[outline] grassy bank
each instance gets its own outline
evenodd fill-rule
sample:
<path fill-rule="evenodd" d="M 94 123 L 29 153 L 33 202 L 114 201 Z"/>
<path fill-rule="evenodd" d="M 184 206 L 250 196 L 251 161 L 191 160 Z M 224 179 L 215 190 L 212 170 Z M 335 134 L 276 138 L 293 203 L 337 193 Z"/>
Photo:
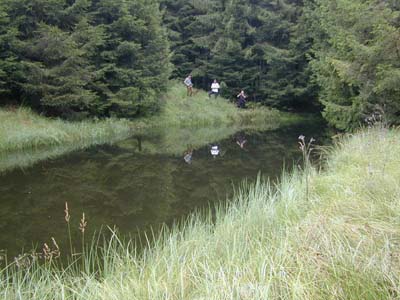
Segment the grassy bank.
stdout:
<path fill-rule="evenodd" d="M 132 247 L 119 242 L 115 236 L 103 249 L 102 259 L 89 254 L 84 268 L 73 265 L 64 270 L 36 264 L 26 269 L 13 267 L 1 270 L 0 297 L 4 299 L 216 299 L 398 299 L 400 291 L 400 256 L 398 246 L 400 235 L 400 131 L 376 128 L 343 138 L 334 149 L 330 150 L 324 171 L 311 170 L 283 175 L 281 182 L 273 187 L 261 180 L 249 186 L 243 186 L 230 204 L 218 208 L 215 216 L 193 215 L 181 226 L 168 230 L 139 256 Z"/>
<path fill-rule="evenodd" d="M 266 123 L 279 123 L 281 120 L 294 115 L 285 114 L 273 109 L 262 107 L 258 107 L 254 109 L 248 109 L 244 110 L 238 109 L 235 104 L 221 97 L 215 98 L 213 97 L 209 98 L 206 92 L 200 90 L 191 97 L 186 97 L 186 91 L 181 84 L 177 83 L 172 85 L 170 91 L 165 97 L 161 118 L 157 117 L 155 124 L 160 123 L 163 125 L 167 124 L 171 126 L 184 127 L 200 127 L 225 124 L 234 124 L 239 126 L 243 126 L 255 124 L 260 126 Z"/>
<path fill-rule="evenodd" d="M 16 109 L 0 109 L 0 122 L 0 153 L 41 148 L 58 146 L 63 145 L 67 147 L 74 145 L 81 147 L 115 141 L 129 136 L 132 132 L 132 126 L 129 121 L 112 119 L 96 121 L 69 122 L 58 119 L 50 119 L 40 116 L 26 108 L 20 108 Z"/>
<path fill-rule="evenodd" d="M 297 120 L 296 116 L 263 107 L 255 109 L 239 110 L 233 104 L 222 98 L 210 99 L 204 91 L 200 91 L 192 97 L 187 97 L 185 88 L 176 82 L 164 97 L 161 113 L 153 117 L 137 119 L 133 121 L 113 119 L 95 121 L 69 122 L 58 119 L 50 119 L 40 116 L 26 108 L 10 109 L 0 109 L 0 172 L 18 167 L 27 167 L 41 160 L 56 157 L 74 150 L 81 149 L 98 144 L 111 143 L 125 139 L 134 133 L 143 133 L 166 128 L 168 133 L 186 130 L 190 140 L 190 144 L 194 146 L 200 146 L 212 141 L 211 137 L 225 138 L 221 133 L 232 134 L 238 130 L 251 128 L 266 129 L 273 129 L 278 127 L 283 123 Z M 173 145 L 182 144 L 181 140 Z"/>
<path fill-rule="evenodd" d="M 0 153 L 64 145 L 80 145 L 84 146 L 120 140 L 130 135 L 134 131 L 157 127 L 201 127 L 213 125 L 227 125 L 234 124 L 238 127 L 249 125 L 260 126 L 264 123 L 277 124 L 287 115 L 271 109 L 261 107 L 256 109 L 238 110 L 235 105 L 222 98 L 210 100 L 204 91 L 200 91 L 192 97 L 186 97 L 186 90 L 178 84 L 174 84 L 164 98 L 161 113 L 153 117 L 139 119 L 134 121 L 111 119 L 96 121 L 68 122 L 58 119 L 48 119 L 38 115 L 26 108 L 12 109 L 0 109 Z"/>

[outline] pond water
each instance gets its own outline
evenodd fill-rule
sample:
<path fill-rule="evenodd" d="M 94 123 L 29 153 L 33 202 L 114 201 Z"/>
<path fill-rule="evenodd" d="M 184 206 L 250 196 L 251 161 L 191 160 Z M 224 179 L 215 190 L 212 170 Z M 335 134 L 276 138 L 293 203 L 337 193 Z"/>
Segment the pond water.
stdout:
<path fill-rule="evenodd" d="M 213 137 L 207 142 L 196 144 L 196 136 L 191 135 L 191 130 L 173 132 L 167 130 L 134 137 L 113 145 L 105 145 L 71 153 L 58 158 L 38 163 L 24 170 L 13 170 L 0 176 L 0 250 L 6 251 L 9 258 L 24 251 L 28 251 L 35 246 L 39 248 L 53 236 L 59 243 L 62 250 L 67 247 L 67 229 L 64 217 L 64 204 L 68 202 L 71 218 L 71 229 L 74 241 L 79 240 L 79 222 L 83 211 L 88 222 L 87 235 L 107 226 L 116 226 L 122 234 L 139 234 L 151 227 L 156 228 L 165 223 L 168 224 L 185 216 L 196 208 L 205 207 L 214 202 L 225 201 L 232 195 L 233 189 L 246 178 L 250 180 L 256 178 L 259 172 L 274 179 L 280 176 L 284 164 L 289 167 L 299 161 L 301 154 L 298 148 L 298 136 L 302 134 L 308 137 L 314 137 L 319 145 L 324 144 L 328 138 L 322 122 L 314 120 L 274 130 L 262 131 L 245 131 L 230 133 L 224 137 Z M 211 137 L 214 129 L 208 129 Z"/>

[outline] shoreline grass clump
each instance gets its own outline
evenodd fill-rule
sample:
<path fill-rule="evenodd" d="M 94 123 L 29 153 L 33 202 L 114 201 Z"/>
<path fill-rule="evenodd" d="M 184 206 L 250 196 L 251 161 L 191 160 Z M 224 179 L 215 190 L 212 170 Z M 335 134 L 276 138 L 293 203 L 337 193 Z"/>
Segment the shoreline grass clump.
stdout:
<path fill-rule="evenodd" d="M 17 109 L 0 109 L 0 118 L 2 121 L 0 124 L 0 153 L 5 153 L 61 146 L 68 147 L 73 144 L 77 149 L 85 147 L 89 145 L 101 144 L 122 139 L 132 134 L 132 127 L 129 121 L 125 120 L 109 119 L 105 120 L 93 121 L 70 122 L 59 119 L 49 119 L 38 115 L 28 108 L 21 107 Z"/>
<path fill-rule="evenodd" d="M 395 129 L 373 128 L 343 138 L 329 152 L 324 170 L 317 170 L 311 167 L 307 174 L 309 189 L 307 198 L 303 170 L 294 169 L 291 174 L 285 173 L 278 184 L 273 185 L 260 178 L 253 184 L 245 184 L 238 189 L 232 201 L 222 204 L 212 213 L 194 214 L 181 224 L 165 230 L 139 254 L 132 243 L 121 242 L 115 235 L 98 251 L 87 251 L 90 268 L 83 271 L 76 263 L 65 269 L 47 266 L 33 265 L 26 269 L 21 269 L 11 266 L 0 271 L 0 299 L 152 299 L 218 300 L 226 299 L 397 299 L 400 294 L 400 253 L 398 248 L 400 236 L 400 131 Z"/>

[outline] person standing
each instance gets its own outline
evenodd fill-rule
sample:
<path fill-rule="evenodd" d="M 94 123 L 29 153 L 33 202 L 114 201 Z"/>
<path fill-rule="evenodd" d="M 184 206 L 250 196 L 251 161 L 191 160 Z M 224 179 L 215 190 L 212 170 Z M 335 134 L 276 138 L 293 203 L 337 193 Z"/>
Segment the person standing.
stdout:
<path fill-rule="evenodd" d="M 238 101 L 237 106 L 240 108 L 245 108 L 246 99 L 247 97 L 244 92 L 243 90 L 237 95 Z"/>
<path fill-rule="evenodd" d="M 185 78 L 184 83 L 187 88 L 187 96 L 192 96 L 193 94 L 193 88 L 192 77 L 193 76 L 189 75 Z"/>
<path fill-rule="evenodd" d="M 208 95 L 210 99 L 211 95 L 215 95 L 215 98 L 217 98 L 219 94 L 220 85 L 219 84 L 215 78 L 213 82 L 211 85 L 211 89 L 208 94 Z"/>

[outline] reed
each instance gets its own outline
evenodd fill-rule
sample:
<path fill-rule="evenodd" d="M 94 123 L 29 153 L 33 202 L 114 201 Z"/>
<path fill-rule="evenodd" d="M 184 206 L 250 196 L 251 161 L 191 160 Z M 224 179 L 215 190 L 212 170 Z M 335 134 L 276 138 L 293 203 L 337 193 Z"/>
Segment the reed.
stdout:
<path fill-rule="evenodd" d="M 307 144 L 306 138 L 303 134 L 298 137 L 298 141 L 299 147 L 302 153 L 303 165 L 303 176 L 305 179 L 305 187 L 306 191 L 305 195 L 307 202 L 309 198 L 309 180 L 310 174 L 312 171 L 311 159 L 311 155 L 314 149 L 313 144 L 316 140 L 314 138 L 310 138 Z"/>
<path fill-rule="evenodd" d="M 274 185 L 259 177 L 255 183 L 241 185 L 236 191 L 233 199 L 211 210 L 195 213 L 179 224 L 163 229 L 162 233 L 144 241 L 145 249 L 138 254 L 134 242 L 120 240 L 115 232 L 103 244 L 97 238 L 85 252 L 87 268 L 83 273 L 78 261 L 63 269 L 36 263 L 26 269 L 13 265 L 0 271 L 0 298 L 5 299 L 182 299 L 363 299 L 397 299 L 400 294 L 400 257 L 398 249 L 400 232 L 400 131 L 372 128 L 340 139 L 335 147 L 330 149 L 324 170 L 312 170 L 309 175 L 309 195 L 306 199 L 304 172 L 295 168 L 291 174 L 284 173 L 279 183 Z"/>
<path fill-rule="evenodd" d="M 85 254 L 85 231 L 87 224 L 87 220 L 85 218 L 85 213 L 82 213 L 82 217 L 80 221 L 79 228 L 80 231 L 82 235 L 81 238 L 82 252 L 82 256 L 86 255 Z"/>
<path fill-rule="evenodd" d="M 69 203 L 65 202 L 65 211 L 64 209 L 65 216 L 64 218 L 67 224 L 68 236 L 69 245 L 70 249 L 70 255 L 71 257 L 75 254 L 73 252 L 72 239 L 70 225 L 70 217 L 68 204 Z"/>

